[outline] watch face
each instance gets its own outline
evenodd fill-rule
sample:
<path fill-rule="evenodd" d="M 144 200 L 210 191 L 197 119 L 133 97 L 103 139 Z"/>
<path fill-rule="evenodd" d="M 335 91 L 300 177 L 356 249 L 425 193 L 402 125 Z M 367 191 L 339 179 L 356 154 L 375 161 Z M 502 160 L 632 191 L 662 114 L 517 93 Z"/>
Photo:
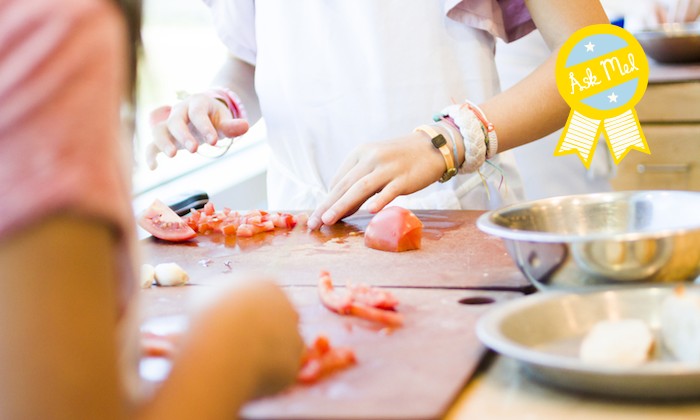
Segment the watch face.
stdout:
<path fill-rule="evenodd" d="M 447 144 L 446 140 L 441 134 L 437 134 L 439 135 L 431 139 L 433 146 L 439 149 L 441 147 Z"/>

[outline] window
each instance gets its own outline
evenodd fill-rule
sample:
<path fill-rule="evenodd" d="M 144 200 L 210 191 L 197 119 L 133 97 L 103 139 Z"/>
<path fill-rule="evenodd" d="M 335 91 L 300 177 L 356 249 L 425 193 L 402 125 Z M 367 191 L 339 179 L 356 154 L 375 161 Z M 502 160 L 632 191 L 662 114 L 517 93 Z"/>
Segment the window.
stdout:
<path fill-rule="evenodd" d="M 197 92 L 207 89 L 226 56 L 226 49 L 217 36 L 208 7 L 200 0 L 144 0 L 144 19 L 142 31 L 144 52 L 140 66 L 140 83 L 138 89 L 137 139 L 135 145 L 135 169 L 133 177 L 135 200 L 135 208 L 144 207 L 155 197 L 163 199 L 192 189 L 206 190 L 212 197 L 253 177 L 264 181 L 265 149 L 262 143 L 264 129 L 257 127 L 243 139 L 237 139 L 224 157 L 214 159 L 208 156 L 217 155 L 219 150 L 205 145 L 197 155 L 181 150 L 173 160 L 160 156 L 158 170 L 150 171 L 145 162 L 145 148 L 151 140 L 148 118 L 151 110 L 159 106 L 175 103 L 179 92 Z M 226 199 L 226 205 L 242 208 L 255 208 L 265 205 L 259 200 L 264 199 L 264 182 L 261 196 L 260 184 L 256 186 L 257 195 L 249 200 L 232 203 Z M 248 155 L 242 160 L 241 155 Z M 240 162 L 235 162 L 237 155 Z"/>

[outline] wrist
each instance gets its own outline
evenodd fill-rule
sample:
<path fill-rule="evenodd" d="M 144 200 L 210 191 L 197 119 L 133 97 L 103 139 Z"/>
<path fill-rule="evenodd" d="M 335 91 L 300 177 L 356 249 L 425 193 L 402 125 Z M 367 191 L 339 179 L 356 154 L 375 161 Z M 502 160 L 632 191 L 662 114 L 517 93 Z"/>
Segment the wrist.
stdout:
<path fill-rule="evenodd" d="M 243 119 L 247 119 L 246 111 L 239 97 L 230 89 L 223 87 L 218 87 L 208 90 L 206 94 L 215 99 L 223 103 L 229 110 L 231 112 L 232 118 L 236 119 L 240 118 Z"/>
<path fill-rule="evenodd" d="M 425 162 L 427 166 L 424 170 L 427 178 L 434 181 L 438 181 L 443 175 L 446 169 L 445 161 L 440 151 L 435 148 L 432 144 L 429 135 L 420 131 L 414 131 L 410 136 L 411 142 L 416 144 L 416 146 L 420 151 L 417 158 Z"/>
<path fill-rule="evenodd" d="M 429 142 L 425 142 L 426 145 L 432 146 L 433 152 L 429 155 L 436 156 L 440 156 L 440 159 L 431 159 L 435 162 L 443 162 L 439 165 L 440 171 L 438 177 L 439 182 L 445 182 L 452 178 L 457 172 L 454 162 L 454 158 L 451 145 L 443 134 L 441 129 L 436 129 L 436 127 L 428 125 L 421 125 L 413 131 L 417 133 L 422 133 L 421 139 L 425 139 L 426 135 L 429 139 Z"/>

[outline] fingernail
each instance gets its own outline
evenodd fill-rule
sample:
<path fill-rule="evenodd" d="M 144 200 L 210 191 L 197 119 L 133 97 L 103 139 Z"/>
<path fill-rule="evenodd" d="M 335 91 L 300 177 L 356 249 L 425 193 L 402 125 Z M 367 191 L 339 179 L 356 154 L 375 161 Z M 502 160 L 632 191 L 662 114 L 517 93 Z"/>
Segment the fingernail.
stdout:
<path fill-rule="evenodd" d="M 192 150 L 191 151 L 195 149 L 196 147 L 196 143 L 191 141 L 188 141 L 187 143 L 188 149 Z"/>
<path fill-rule="evenodd" d="M 327 224 L 331 224 L 334 220 L 336 216 L 336 212 L 332 210 L 328 210 L 323 214 L 322 218 L 321 218 L 323 222 Z"/>
<path fill-rule="evenodd" d="M 211 134 L 211 133 L 207 135 L 207 142 L 212 145 L 216 143 L 217 139 L 217 137 L 215 134 Z"/>
<path fill-rule="evenodd" d="M 372 201 L 367 204 L 367 210 L 371 213 L 376 213 L 377 211 L 377 207 L 376 202 Z"/>
<path fill-rule="evenodd" d="M 314 230 L 319 227 L 320 223 L 320 221 L 318 217 L 312 217 L 308 219 L 307 223 L 307 227 L 312 230 Z"/>
<path fill-rule="evenodd" d="M 170 144 L 167 148 L 167 154 L 172 157 L 173 156 L 177 153 L 177 148 L 171 145 Z"/>

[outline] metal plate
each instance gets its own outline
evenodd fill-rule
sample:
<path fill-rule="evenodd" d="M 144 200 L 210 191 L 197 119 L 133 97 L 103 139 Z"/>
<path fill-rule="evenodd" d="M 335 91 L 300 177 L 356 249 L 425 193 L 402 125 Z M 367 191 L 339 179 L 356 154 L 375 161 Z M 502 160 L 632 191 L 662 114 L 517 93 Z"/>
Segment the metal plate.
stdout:
<path fill-rule="evenodd" d="M 519 361 L 527 374 L 533 378 L 558 388 L 616 397 L 654 399 L 675 399 L 700 397 L 700 364 L 686 364 L 674 361 L 657 339 L 656 351 L 649 362 L 639 366 L 631 367 L 596 365 L 585 363 L 578 358 L 578 352 L 581 341 L 594 324 L 602 320 L 634 318 L 646 321 L 658 338 L 660 309 L 664 298 L 674 291 L 672 287 L 640 287 L 579 294 L 550 291 L 536 294 L 495 307 L 477 323 L 477 334 L 484 344 L 496 351 Z M 697 286 L 687 286 L 695 290 L 700 290 Z"/>

